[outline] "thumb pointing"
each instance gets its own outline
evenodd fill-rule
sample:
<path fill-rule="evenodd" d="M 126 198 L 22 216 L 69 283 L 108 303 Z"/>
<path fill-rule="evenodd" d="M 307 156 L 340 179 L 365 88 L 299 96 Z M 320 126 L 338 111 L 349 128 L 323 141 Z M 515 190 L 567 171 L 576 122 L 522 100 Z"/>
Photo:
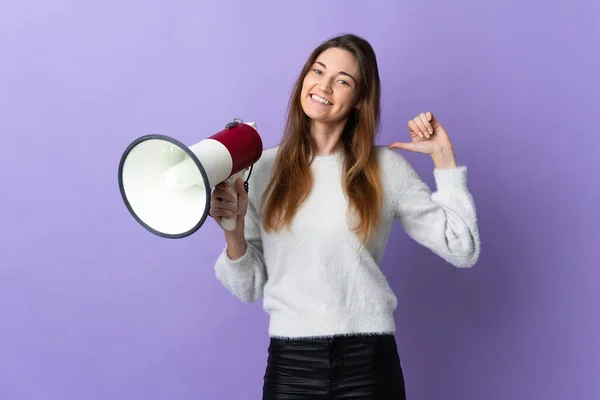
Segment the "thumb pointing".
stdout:
<path fill-rule="evenodd" d="M 412 142 L 396 142 L 389 145 L 389 149 L 393 149 L 395 148 L 410 151 L 414 151 L 415 149 L 415 144 Z"/>

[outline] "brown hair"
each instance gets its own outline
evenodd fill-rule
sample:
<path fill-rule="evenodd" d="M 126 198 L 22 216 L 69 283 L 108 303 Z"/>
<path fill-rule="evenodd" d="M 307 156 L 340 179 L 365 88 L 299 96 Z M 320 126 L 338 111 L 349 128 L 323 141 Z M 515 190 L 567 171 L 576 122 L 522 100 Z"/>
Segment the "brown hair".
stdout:
<path fill-rule="evenodd" d="M 379 178 L 379 170 L 374 149 L 375 137 L 379 127 L 380 113 L 380 80 L 375 52 L 366 40 L 357 36 L 348 34 L 332 38 L 319 45 L 308 58 L 295 83 L 288 106 L 288 115 L 283 137 L 273 167 L 273 174 L 265 192 L 263 225 L 267 232 L 289 226 L 298 209 L 308 196 L 312 186 L 312 178 L 309 159 L 312 153 L 312 141 L 310 135 L 310 119 L 303 111 L 301 103 L 301 92 L 304 78 L 320 54 L 327 49 L 336 47 L 347 51 L 353 54 L 359 65 L 358 93 L 357 102 L 361 106 L 351 110 L 341 137 L 344 148 L 344 162 L 343 189 L 349 201 L 350 208 L 355 210 L 359 218 L 358 224 L 352 228 L 365 244 L 369 240 L 372 230 L 376 228 L 380 218 L 382 199 L 382 190 Z"/>

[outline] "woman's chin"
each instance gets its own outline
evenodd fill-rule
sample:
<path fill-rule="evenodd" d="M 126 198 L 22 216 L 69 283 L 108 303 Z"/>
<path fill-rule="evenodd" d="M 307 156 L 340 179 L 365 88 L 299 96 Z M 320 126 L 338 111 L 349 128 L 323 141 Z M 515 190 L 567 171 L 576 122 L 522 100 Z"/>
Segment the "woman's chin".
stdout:
<path fill-rule="evenodd" d="M 317 121 L 323 122 L 327 122 L 328 121 L 330 116 L 328 112 L 325 111 L 327 110 L 315 110 L 313 106 L 312 108 L 310 105 L 307 107 L 303 107 L 303 110 L 306 115 L 311 119 Z"/>

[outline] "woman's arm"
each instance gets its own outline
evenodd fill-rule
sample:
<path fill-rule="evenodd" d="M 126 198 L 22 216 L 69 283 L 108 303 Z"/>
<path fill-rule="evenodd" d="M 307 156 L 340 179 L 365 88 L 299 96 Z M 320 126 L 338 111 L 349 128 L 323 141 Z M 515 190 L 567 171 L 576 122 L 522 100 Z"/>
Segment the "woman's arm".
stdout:
<path fill-rule="evenodd" d="M 429 188 L 420 178 L 414 169 L 404 157 L 388 149 L 390 155 L 388 177 L 395 217 L 399 219 L 409 236 L 422 245 L 428 248 L 448 262 L 458 267 L 471 267 L 477 262 L 480 252 L 480 241 L 475 203 L 467 187 L 467 170 L 465 166 L 454 167 L 450 164 L 438 164 L 441 168 L 434 169 L 436 191 L 432 194 Z"/>
<path fill-rule="evenodd" d="M 263 289 L 267 279 L 266 267 L 264 260 L 259 216 L 254 206 L 249 202 L 244 220 L 244 233 L 243 238 L 226 237 L 227 244 L 216 261 L 215 268 L 216 276 L 231 293 L 239 299 L 247 303 L 256 301 L 262 297 Z"/>

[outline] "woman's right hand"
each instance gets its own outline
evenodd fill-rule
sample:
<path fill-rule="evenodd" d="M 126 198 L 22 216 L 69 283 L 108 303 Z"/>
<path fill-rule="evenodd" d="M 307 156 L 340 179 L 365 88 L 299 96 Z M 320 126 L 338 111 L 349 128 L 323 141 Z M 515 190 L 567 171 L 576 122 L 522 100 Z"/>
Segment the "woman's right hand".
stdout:
<path fill-rule="evenodd" d="M 234 188 L 225 182 L 219 183 L 213 190 L 210 200 L 210 209 L 209 214 L 221 225 L 221 218 L 237 218 L 235 231 L 229 231 L 225 230 L 225 236 L 235 237 L 242 240 L 244 236 L 244 219 L 248 206 L 248 194 L 244 188 L 244 183 L 241 178 L 237 178 Z M 237 193 L 237 199 L 232 193 Z"/>

